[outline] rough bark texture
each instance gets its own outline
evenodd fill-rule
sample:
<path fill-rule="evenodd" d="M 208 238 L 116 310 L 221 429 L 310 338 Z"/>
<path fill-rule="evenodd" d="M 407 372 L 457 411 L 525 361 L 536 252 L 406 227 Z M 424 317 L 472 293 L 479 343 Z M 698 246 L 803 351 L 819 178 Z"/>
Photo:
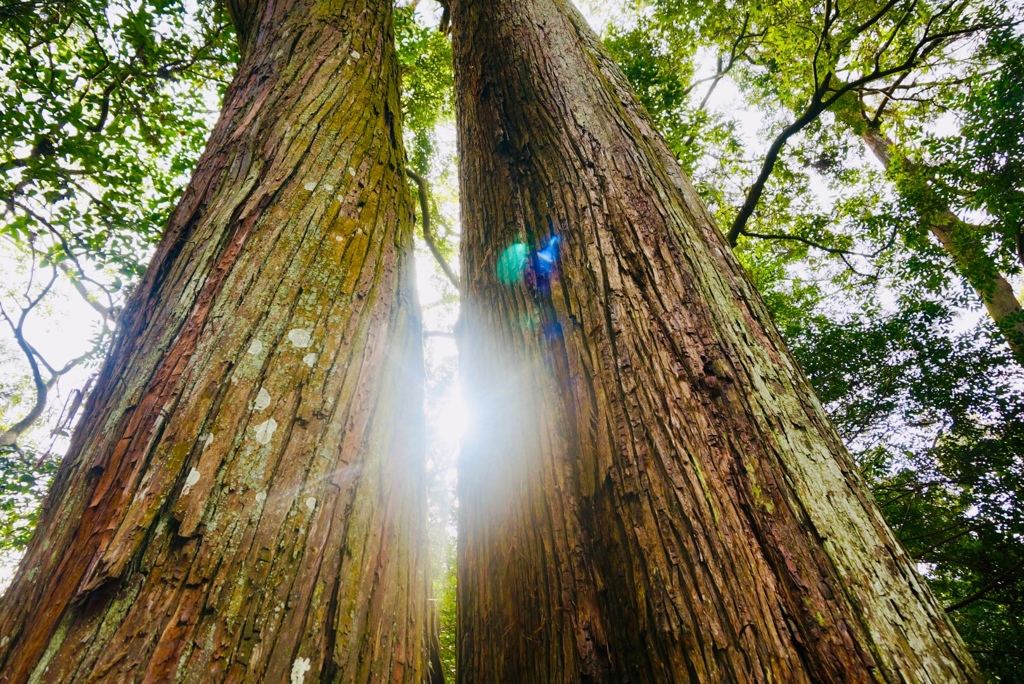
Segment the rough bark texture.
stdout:
<path fill-rule="evenodd" d="M 124 312 L 120 334 L 53 486 L 35 537 L 0 607 L 0 682 L 166 681 L 205 682 L 422 682 L 428 679 L 429 612 L 422 447 L 422 332 L 412 270 L 412 201 L 406 185 L 399 122 L 398 77 L 389 0 L 256 0 L 232 5 L 245 55 L 211 140 L 145 277 Z"/>
<path fill-rule="evenodd" d="M 938 197 L 930 197 L 929 206 L 917 207 L 923 222 L 948 254 L 960 273 L 965 277 L 982 300 L 987 311 L 1005 338 L 1018 363 L 1024 366 L 1024 313 L 1011 285 L 1000 272 L 986 250 L 975 229 L 956 216 Z M 885 169 L 891 171 L 893 144 L 877 127 L 869 126 L 862 132 L 862 139 Z"/>
<path fill-rule="evenodd" d="M 476 414 L 459 466 L 459 676 L 463 682 L 947 682 L 976 680 L 977 671 L 958 636 L 869 497 L 853 463 L 720 233 L 617 70 L 582 19 L 565 0 L 452 0 L 463 215 L 463 318 L 459 330 L 467 403 Z M 542 248 L 550 220 L 562 240 L 561 276 L 547 291 L 535 268 L 518 284 L 504 285 L 494 275 L 502 250 L 516 242 Z"/>

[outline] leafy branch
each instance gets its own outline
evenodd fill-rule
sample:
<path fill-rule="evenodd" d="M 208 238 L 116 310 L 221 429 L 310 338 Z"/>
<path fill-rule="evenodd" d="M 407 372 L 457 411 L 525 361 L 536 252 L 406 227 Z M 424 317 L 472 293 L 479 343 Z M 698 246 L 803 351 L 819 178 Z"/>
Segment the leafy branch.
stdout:
<path fill-rule="evenodd" d="M 907 73 L 921 66 L 928 56 L 940 47 L 968 35 L 1006 25 L 1008 22 L 983 22 L 932 32 L 935 22 L 955 8 L 963 9 L 963 0 L 955 0 L 941 7 L 925 23 L 922 35 L 897 64 L 882 67 L 883 57 L 893 44 L 896 33 L 905 26 L 916 5 L 916 0 L 910 3 L 874 53 L 872 70 L 844 83 L 839 80 L 835 70 L 831 68 L 819 77 L 818 63 L 823 47 L 828 43 L 831 32 L 839 17 L 839 7 L 827 0 L 825 15 L 812 62 L 813 90 L 809 101 L 801 115 L 784 128 L 774 140 L 766 153 L 757 177 L 748 190 L 744 200 L 727 234 L 728 243 L 734 247 L 741 235 L 749 235 L 746 227 L 755 210 L 782 151 L 789 139 L 804 129 L 837 103 L 842 97 L 891 76 L 899 76 L 898 84 Z M 896 6 L 896 0 L 890 0 L 880 11 L 855 28 L 854 34 L 859 35 L 876 24 Z"/>

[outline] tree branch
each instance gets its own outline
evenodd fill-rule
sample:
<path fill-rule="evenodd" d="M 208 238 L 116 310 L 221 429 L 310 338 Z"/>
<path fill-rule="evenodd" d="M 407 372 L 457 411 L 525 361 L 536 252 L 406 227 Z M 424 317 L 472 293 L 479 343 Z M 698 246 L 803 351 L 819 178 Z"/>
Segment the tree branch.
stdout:
<path fill-rule="evenodd" d="M 931 34 L 929 29 L 936 18 L 950 9 L 954 3 L 949 3 L 930 19 L 921 38 L 908 50 L 903 61 L 893 67 L 881 68 L 879 60 L 882 52 L 889 46 L 891 40 L 877 53 L 874 68 L 869 72 L 835 89 L 830 86 L 834 73 L 828 72 L 821 83 L 815 82 L 815 90 L 807 107 L 802 115 L 782 131 L 769 148 L 757 178 L 751 186 L 727 236 L 730 245 L 735 247 L 737 239 L 743 232 L 758 203 L 779 156 L 788 139 L 803 129 L 846 94 L 880 79 L 910 71 L 919 65 L 923 59 L 945 42 L 958 37 L 993 27 L 985 24 L 976 24 L 960 29 Z M 872 18 L 871 23 L 877 22 L 881 15 Z M 885 8 L 891 8 L 894 3 L 888 3 Z"/>
<path fill-rule="evenodd" d="M 79 274 L 74 273 L 62 260 L 55 265 L 65 274 L 72 285 L 86 303 L 103 317 L 105 321 L 115 317 L 112 306 L 106 307 L 99 303 L 88 291 L 82 283 Z M 77 265 L 80 271 L 80 266 Z"/>
<path fill-rule="evenodd" d="M 980 590 L 964 599 L 945 608 L 945 613 L 951 613 L 961 609 L 985 597 L 986 594 L 1002 585 L 1008 579 L 1012 578 L 1024 565 L 1024 558 L 1023 558 L 1009 569 L 1002 573 L 985 585 Z"/>
<path fill-rule="evenodd" d="M 431 231 L 427 184 L 423 178 L 407 167 L 406 173 L 417 185 L 422 218 L 422 230 L 425 241 L 438 264 L 448 279 L 458 291 L 459 287 L 459 280 L 450 267 L 438 247 Z"/>
<path fill-rule="evenodd" d="M 56 270 L 54 269 L 50 282 L 44 287 L 39 296 L 30 301 L 28 308 L 23 310 L 17 323 L 10 317 L 0 302 L 0 315 L 7 322 L 13 333 L 16 341 L 28 360 L 36 390 L 36 399 L 29 413 L 7 430 L 0 434 L 0 447 L 15 445 L 19 437 L 35 423 L 43 413 L 47 401 L 48 391 L 51 384 L 44 381 L 36 357 L 35 351 L 25 338 L 23 332 L 23 326 L 28 314 L 50 290 L 56 280 Z"/>

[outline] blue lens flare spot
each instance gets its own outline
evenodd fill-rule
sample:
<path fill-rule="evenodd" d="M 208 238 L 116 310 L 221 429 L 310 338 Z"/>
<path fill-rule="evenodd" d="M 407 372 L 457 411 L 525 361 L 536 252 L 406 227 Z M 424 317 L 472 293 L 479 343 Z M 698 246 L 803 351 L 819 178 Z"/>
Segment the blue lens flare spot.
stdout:
<path fill-rule="evenodd" d="M 499 282 L 505 285 L 511 285 L 521 281 L 529 259 L 529 250 L 525 244 L 517 242 L 508 247 L 500 256 L 497 262 L 496 271 Z"/>
<path fill-rule="evenodd" d="M 558 258 L 558 247 L 560 240 L 560 236 L 556 235 L 551 237 L 546 246 L 536 253 L 536 269 L 540 275 L 546 276 L 550 276 L 555 270 Z"/>

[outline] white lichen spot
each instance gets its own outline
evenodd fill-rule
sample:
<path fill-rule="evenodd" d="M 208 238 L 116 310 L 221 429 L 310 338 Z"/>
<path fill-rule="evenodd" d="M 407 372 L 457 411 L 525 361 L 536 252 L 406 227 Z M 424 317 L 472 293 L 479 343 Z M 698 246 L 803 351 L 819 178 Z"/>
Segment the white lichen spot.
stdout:
<path fill-rule="evenodd" d="M 299 328 L 291 330 L 288 334 L 288 338 L 295 347 L 302 348 L 308 347 L 311 342 L 311 331 L 305 329 Z"/>
<path fill-rule="evenodd" d="M 353 167 L 349 167 L 348 171 L 350 175 L 354 176 L 356 175 L 356 171 Z"/>
<path fill-rule="evenodd" d="M 290 684 L 303 684 L 305 675 L 311 668 L 310 662 L 308 658 L 299 658 L 294 661 L 290 673 Z"/>
<path fill-rule="evenodd" d="M 311 353 L 303 356 L 303 362 L 311 368 L 314 367 L 317 358 L 317 354 Z"/>
<path fill-rule="evenodd" d="M 336 235 L 334 239 L 339 242 L 343 241 L 344 239 L 345 238 L 341 235 Z"/>
<path fill-rule="evenodd" d="M 314 181 L 308 181 L 303 185 L 304 189 L 311 192 L 315 190 L 318 184 Z"/>
<path fill-rule="evenodd" d="M 267 496 L 266 492 L 261 491 L 255 495 L 255 499 L 256 503 L 261 504 L 266 501 Z"/>
<path fill-rule="evenodd" d="M 349 55 L 353 58 L 351 59 L 357 60 L 361 58 L 361 54 L 357 51 L 353 50 Z"/>
<path fill-rule="evenodd" d="M 324 184 L 323 187 L 326 192 L 330 193 L 334 191 L 335 187 L 333 184 Z"/>
<path fill-rule="evenodd" d="M 208 433 L 202 438 L 203 444 L 203 449 L 207 448 L 211 444 L 214 439 L 214 433 Z"/>
<path fill-rule="evenodd" d="M 189 473 L 186 479 L 185 484 L 182 490 L 182 496 L 188 495 L 191 489 L 199 480 L 201 474 L 196 468 L 192 468 Z"/>
<path fill-rule="evenodd" d="M 308 510 L 312 513 L 315 509 L 317 501 L 314 497 L 310 497 L 306 499 L 305 504 Z"/>
<path fill-rule="evenodd" d="M 263 343 L 257 339 L 253 340 L 248 349 L 248 354 L 253 355 L 257 355 L 261 353 L 263 349 Z"/>
<path fill-rule="evenodd" d="M 273 434 L 277 427 L 276 421 L 272 418 L 271 418 L 255 427 L 255 440 L 261 444 L 268 444 L 271 440 Z"/>
<path fill-rule="evenodd" d="M 271 404 L 271 396 L 265 388 L 261 388 L 253 404 L 254 409 L 257 411 L 265 410 Z"/>

